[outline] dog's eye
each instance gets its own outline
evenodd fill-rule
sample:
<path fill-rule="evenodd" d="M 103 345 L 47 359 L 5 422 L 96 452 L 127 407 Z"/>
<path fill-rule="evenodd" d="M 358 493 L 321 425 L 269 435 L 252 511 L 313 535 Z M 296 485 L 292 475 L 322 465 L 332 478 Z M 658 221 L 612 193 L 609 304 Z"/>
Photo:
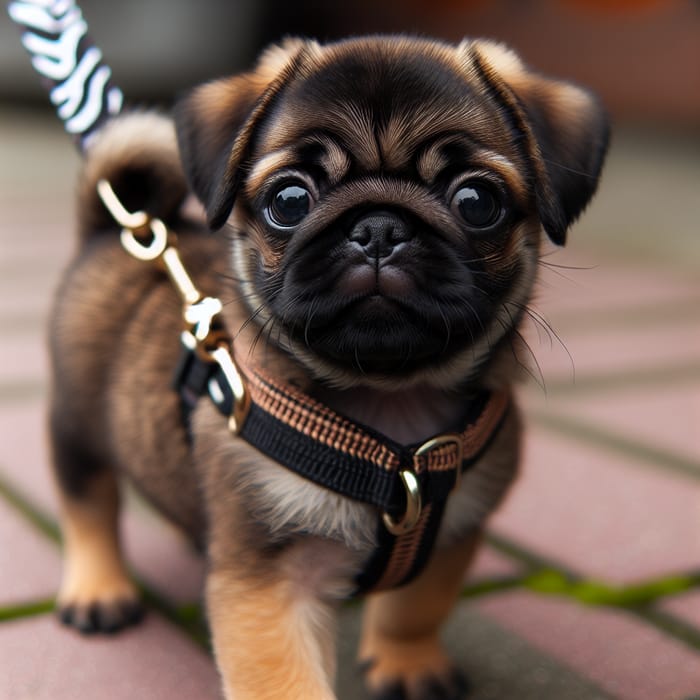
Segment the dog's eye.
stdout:
<path fill-rule="evenodd" d="M 307 216 L 311 209 L 313 201 L 309 191 L 302 183 L 287 183 L 276 190 L 272 196 L 267 211 L 269 222 L 277 228 L 291 228 L 297 225 Z"/>
<path fill-rule="evenodd" d="M 492 226 L 501 216 L 502 208 L 498 198 L 489 187 L 479 182 L 466 182 L 455 193 L 452 199 L 452 206 L 469 226 L 476 228 L 486 228 Z"/>

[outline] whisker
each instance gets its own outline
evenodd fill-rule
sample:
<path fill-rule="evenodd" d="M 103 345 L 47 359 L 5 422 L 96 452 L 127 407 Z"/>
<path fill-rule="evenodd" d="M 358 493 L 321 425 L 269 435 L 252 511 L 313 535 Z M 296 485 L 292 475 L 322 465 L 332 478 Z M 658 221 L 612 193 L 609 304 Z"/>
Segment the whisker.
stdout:
<path fill-rule="evenodd" d="M 527 305 L 518 303 L 519 302 L 511 301 L 506 303 L 508 303 L 523 311 L 533 322 L 537 328 L 545 331 L 550 341 L 550 347 L 553 347 L 553 338 L 567 355 L 571 367 L 573 380 L 575 383 L 576 377 L 576 370 L 574 358 L 566 344 L 547 319 L 543 315 Z"/>

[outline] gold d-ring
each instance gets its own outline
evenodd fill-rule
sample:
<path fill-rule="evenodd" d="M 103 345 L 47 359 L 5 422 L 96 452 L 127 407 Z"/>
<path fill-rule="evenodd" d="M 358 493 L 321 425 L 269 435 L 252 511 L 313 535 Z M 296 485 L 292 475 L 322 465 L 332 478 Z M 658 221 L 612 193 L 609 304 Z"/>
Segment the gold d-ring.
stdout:
<path fill-rule="evenodd" d="M 411 469 L 402 469 L 398 472 L 406 493 L 406 509 L 402 517 L 397 521 L 385 511 L 382 516 L 384 524 L 390 533 L 397 536 L 407 533 L 414 528 L 420 517 L 422 509 L 422 501 L 419 483 L 415 474 Z"/>

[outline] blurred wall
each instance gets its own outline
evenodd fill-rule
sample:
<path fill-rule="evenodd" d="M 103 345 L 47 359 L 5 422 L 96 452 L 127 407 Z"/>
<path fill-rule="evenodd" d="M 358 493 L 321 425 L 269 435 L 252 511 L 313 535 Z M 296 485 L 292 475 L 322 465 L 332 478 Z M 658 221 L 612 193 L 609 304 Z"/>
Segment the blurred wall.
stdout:
<path fill-rule="evenodd" d="M 457 40 L 465 36 L 485 36 L 502 40 L 516 48 L 529 64 L 552 75 L 570 78 L 596 89 L 617 120 L 697 128 L 700 124 L 700 0 L 359 0 L 343 2 L 316 0 L 124 0 L 114 3 L 85 0 L 81 3 L 93 36 L 114 69 L 116 79 L 130 98 L 170 100 L 174 94 L 194 83 L 243 68 L 250 63 L 260 47 L 287 34 L 303 34 L 326 39 L 358 33 L 406 31 Z M 20 44 L 17 30 L 4 15 L 0 21 L 0 99 L 45 99 Z"/>

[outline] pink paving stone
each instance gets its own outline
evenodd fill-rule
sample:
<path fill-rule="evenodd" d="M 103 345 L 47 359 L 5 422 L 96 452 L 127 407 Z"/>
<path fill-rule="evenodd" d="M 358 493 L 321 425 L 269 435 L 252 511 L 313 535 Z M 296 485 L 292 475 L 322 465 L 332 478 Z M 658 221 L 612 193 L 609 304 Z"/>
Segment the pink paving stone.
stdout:
<path fill-rule="evenodd" d="M 75 700 L 79 698 L 98 698 L 102 700 L 220 700 L 218 677 L 212 661 L 178 630 L 154 614 L 150 614 L 141 626 L 112 637 L 84 637 L 73 631 L 62 627 L 50 615 L 0 624 L 0 658 L 3 662 L 0 677 L 0 697 L 4 700 Z"/>
<path fill-rule="evenodd" d="M 694 626 L 700 631 L 700 589 L 696 589 L 685 593 L 673 596 L 663 600 L 659 605 L 660 609 L 669 612 Z"/>
<path fill-rule="evenodd" d="M 531 428 L 526 433 L 526 445 L 522 475 L 504 504 L 490 524 L 493 530 L 540 554 L 564 564 L 582 574 L 616 584 L 628 584 L 653 577 L 697 569 L 700 557 L 700 482 L 688 478 L 638 465 L 633 460 L 561 437 L 551 432 Z"/>
<path fill-rule="evenodd" d="M 617 262 L 613 263 L 603 254 L 597 256 L 588 252 L 584 253 L 569 249 L 558 250 L 544 258 L 545 262 L 561 266 L 550 269 L 541 266 L 535 307 L 547 310 L 548 314 L 560 316 L 581 311 L 599 311 L 605 313 L 618 309 L 635 308 L 645 305 L 653 307 L 676 301 L 686 301 L 690 298 L 700 299 L 700 282 L 675 270 L 636 265 L 627 267 Z"/>
<path fill-rule="evenodd" d="M 0 498 L 0 607 L 6 607 L 52 597 L 55 593 L 60 577 L 60 556 L 54 544 L 37 533 L 29 523 Z"/>
<path fill-rule="evenodd" d="M 4 247 L 0 258 L 0 270 L 7 270 L 11 272 L 10 281 L 18 287 L 29 287 L 31 283 L 38 284 L 45 289 L 51 289 L 56 279 L 67 263 L 74 250 L 73 236 L 68 232 L 69 225 L 63 225 L 59 227 L 54 225 L 43 231 L 39 237 L 34 226 L 30 236 L 18 240 L 6 241 L 13 236 L 7 234 L 17 234 L 16 230 L 3 228 L 0 232 L 0 243 Z"/>
<path fill-rule="evenodd" d="M 557 415 L 578 419 L 633 440 L 672 452 L 698 462 L 698 469 L 700 473 L 700 382 L 687 381 L 682 384 L 678 382 L 649 388 L 642 385 L 613 391 L 600 390 L 595 393 L 554 399 L 537 403 L 539 409 L 550 413 L 555 411 Z"/>
<path fill-rule="evenodd" d="M 37 332 L 33 338 L 32 342 L 38 342 L 40 333 L 44 332 L 49 307 L 50 291 L 43 286 L 35 288 L 24 286 L 20 287 L 15 284 L 7 283 L 0 285 L 0 318 L 5 324 L 7 319 L 13 319 L 21 315 L 32 320 L 36 325 Z M 0 344 L 4 344 L 7 336 L 4 332 Z M 15 329 L 10 326 L 9 330 L 14 332 Z M 17 302 L 21 298 L 21 307 Z"/>
<path fill-rule="evenodd" d="M 7 383 L 35 382 L 40 381 L 46 383 L 48 376 L 48 358 L 45 344 L 32 335 L 28 338 L 19 335 L 4 336 L 0 344 L 0 384 Z"/>
<path fill-rule="evenodd" d="M 48 448 L 46 436 L 46 410 L 43 400 L 16 401 L 11 404 L 0 404 L 0 471 L 17 488 L 41 509 L 55 517 L 57 513 L 55 496 L 49 464 Z"/>
<path fill-rule="evenodd" d="M 186 603 L 199 601 L 202 595 L 204 579 L 204 558 L 195 552 L 192 546 L 181 533 L 160 517 L 147 511 L 142 506 L 136 510 L 132 507 L 127 510 L 123 520 L 122 531 L 126 555 L 134 570 L 150 585 L 156 588 L 158 592 L 177 603 Z"/>
<path fill-rule="evenodd" d="M 600 374 L 613 376 L 617 373 L 655 371 L 674 365 L 697 365 L 700 357 L 700 333 L 695 325 L 680 322 L 676 324 L 665 323 L 661 326 L 625 327 L 614 328 L 608 327 L 599 330 L 587 328 L 585 332 L 576 333 L 571 330 L 559 335 L 566 349 L 556 339 L 551 345 L 547 338 L 538 339 L 536 332 L 529 331 L 526 336 L 547 381 L 556 380 L 573 382 L 575 375 L 584 378 L 589 375 Z"/>
<path fill-rule="evenodd" d="M 492 547 L 485 544 L 480 547 L 472 564 L 467 573 L 466 580 L 467 583 L 473 583 L 486 579 L 510 576 L 516 576 L 522 572 L 522 567 L 511 559 L 503 555 Z"/>
<path fill-rule="evenodd" d="M 586 607 L 564 599 L 543 597 L 523 591 L 483 598 L 474 606 L 505 628 L 519 635 L 536 647 L 591 679 L 620 700 L 676 700 L 698 692 L 700 688 L 700 665 L 697 654 L 681 643 L 627 613 L 602 608 Z"/>

